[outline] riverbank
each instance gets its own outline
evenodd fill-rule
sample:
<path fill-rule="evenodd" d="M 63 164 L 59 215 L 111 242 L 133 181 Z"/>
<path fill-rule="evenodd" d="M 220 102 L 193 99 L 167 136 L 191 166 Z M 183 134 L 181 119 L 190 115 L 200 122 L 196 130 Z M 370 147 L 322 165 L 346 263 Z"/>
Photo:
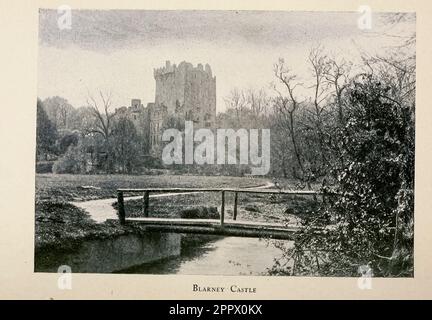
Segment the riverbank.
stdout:
<path fill-rule="evenodd" d="M 138 234 L 142 231 L 133 226 L 121 226 L 116 222 L 96 221 L 88 212 L 76 206 L 86 200 L 95 199 L 113 199 L 107 201 L 109 210 L 114 211 L 110 203 L 115 203 L 116 190 L 121 187 L 125 188 L 160 187 L 185 187 L 189 186 L 200 187 L 220 187 L 226 185 L 241 187 L 248 187 L 254 185 L 264 184 L 266 180 L 258 178 L 225 177 L 179 176 L 139 176 L 117 175 L 71 175 L 37 174 L 36 179 L 35 228 L 35 256 L 36 260 L 50 253 L 71 252 L 77 249 L 86 241 L 109 239 L 130 234 Z M 175 216 L 180 217 L 178 211 Z"/>
<path fill-rule="evenodd" d="M 44 201 L 36 203 L 35 210 L 35 271 L 40 271 L 47 270 L 58 261 L 57 267 L 63 264 L 67 264 L 62 259 L 68 255 L 80 251 L 85 244 L 105 241 L 133 235 L 136 236 L 144 235 L 145 231 L 140 226 L 123 226 L 116 222 L 96 223 L 87 212 L 69 203 Z"/>

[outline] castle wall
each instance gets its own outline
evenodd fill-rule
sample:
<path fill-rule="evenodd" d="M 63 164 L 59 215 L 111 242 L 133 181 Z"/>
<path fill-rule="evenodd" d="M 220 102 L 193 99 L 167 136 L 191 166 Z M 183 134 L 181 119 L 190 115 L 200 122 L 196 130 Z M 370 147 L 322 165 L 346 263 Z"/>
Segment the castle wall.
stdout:
<path fill-rule="evenodd" d="M 157 106 L 154 104 L 149 104 L 148 110 L 150 119 L 150 145 L 152 149 L 160 145 L 162 138 L 162 134 L 161 129 L 163 125 L 163 121 L 167 114 L 168 114 L 166 106 Z"/>
<path fill-rule="evenodd" d="M 116 109 L 115 112 L 115 116 L 118 117 L 125 117 L 133 122 L 138 133 L 142 135 L 145 133 L 145 126 L 143 125 L 145 120 L 145 109 L 143 105 L 141 104 L 141 100 L 139 99 L 132 99 L 131 102 L 131 106 L 127 107 L 121 107 Z"/>

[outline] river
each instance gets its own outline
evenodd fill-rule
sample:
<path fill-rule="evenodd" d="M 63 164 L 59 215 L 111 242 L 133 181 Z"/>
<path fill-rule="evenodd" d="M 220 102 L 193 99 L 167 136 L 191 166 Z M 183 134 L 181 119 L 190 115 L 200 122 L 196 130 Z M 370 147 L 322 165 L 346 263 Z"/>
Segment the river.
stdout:
<path fill-rule="evenodd" d="M 267 274 L 267 270 L 273 266 L 274 260 L 281 257 L 282 251 L 266 240 L 256 238 L 193 236 L 195 241 L 182 242 L 181 255 L 152 263 L 148 263 L 125 270 L 120 273 L 149 274 L 171 274 L 194 275 L 263 275 Z M 293 242 L 285 241 L 288 246 Z"/>

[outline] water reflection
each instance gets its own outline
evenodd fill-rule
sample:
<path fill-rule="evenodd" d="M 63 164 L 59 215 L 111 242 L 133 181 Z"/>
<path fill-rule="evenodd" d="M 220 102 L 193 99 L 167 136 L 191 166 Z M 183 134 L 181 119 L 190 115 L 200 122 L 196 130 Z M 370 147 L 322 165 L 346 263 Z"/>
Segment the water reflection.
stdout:
<path fill-rule="evenodd" d="M 154 274 L 173 274 L 196 275 L 266 275 L 267 269 L 272 267 L 275 258 L 279 258 L 282 254 L 281 250 L 274 247 L 269 241 L 255 238 L 226 237 L 204 236 L 195 236 L 187 235 L 182 242 L 182 250 L 180 256 L 166 259 L 153 263 L 144 264 L 122 272 L 125 273 Z M 293 242 L 286 241 L 288 246 Z"/>

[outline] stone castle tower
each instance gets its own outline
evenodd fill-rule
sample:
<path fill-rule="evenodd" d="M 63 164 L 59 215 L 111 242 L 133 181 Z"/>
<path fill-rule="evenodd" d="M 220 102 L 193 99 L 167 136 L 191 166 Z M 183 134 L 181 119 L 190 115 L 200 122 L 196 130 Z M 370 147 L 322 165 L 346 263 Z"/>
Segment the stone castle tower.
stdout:
<path fill-rule="evenodd" d="M 163 123 L 166 118 L 171 115 L 177 115 L 186 120 L 193 121 L 195 128 L 216 128 L 216 77 L 213 76 L 210 66 L 206 63 L 205 68 L 199 63 L 196 68 L 190 63 L 182 61 L 178 66 L 167 61 L 165 66 L 154 70 L 154 76 L 156 83 L 155 102 L 148 103 L 146 108 L 143 106 L 140 99 L 132 99 L 129 107 L 124 106 L 115 109 L 115 115 L 119 117 L 126 117 L 132 121 L 137 129 L 138 133 L 145 135 L 149 138 L 149 145 L 152 152 L 156 150 L 161 143 Z"/>
<path fill-rule="evenodd" d="M 154 76 L 156 83 L 155 101 L 154 104 L 149 104 L 150 109 L 150 138 L 152 147 L 159 145 L 161 138 L 161 134 L 160 130 L 164 119 L 168 115 L 178 114 L 188 120 L 193 121 L 195 127 L 205 127 L 210 128 L 215 127 L 216 119 L 216 77 L 213 76 L 210 66 L 199 64 L 195 67 L 190 63 L 183 61 L 177 66 L 166 60 L 166 65 L 161 68 L 154 69 Z"/>
<path fill-rule="evenodd" d="M 208 127 L 213 125 L 216 115 L 216 77 L 212 77 L 212 72 L 210 67 L 207 63 L 204 69 L 201 63 L 195 68 L 191 63 L 181 62 L 177 68 L 176 64 L 172 65 L 167 61 L 165 67 L 154 70 L 154 77 L 156 81 L 155 106 L 165 106 L 169 114 L 177 113 L 181 112 L 186 119 L 194 121 L 199 126 Z"/>

